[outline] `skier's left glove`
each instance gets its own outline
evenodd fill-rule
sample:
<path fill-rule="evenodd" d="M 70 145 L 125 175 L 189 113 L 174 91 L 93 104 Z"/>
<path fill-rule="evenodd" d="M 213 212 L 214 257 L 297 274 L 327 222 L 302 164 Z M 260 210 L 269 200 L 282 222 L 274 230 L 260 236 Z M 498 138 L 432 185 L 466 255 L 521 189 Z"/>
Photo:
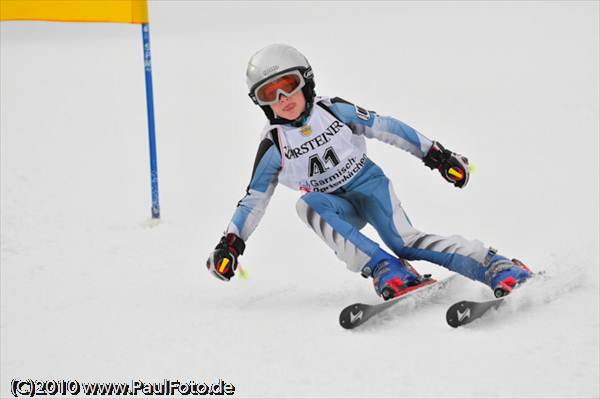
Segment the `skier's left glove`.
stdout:
<path fill-rule="evenodd" d="M 210 254 L 206 264 L 209 271 L 218 278 L 222 280 L 229 281 L 235 274 L 238 264 L 238 257 L 243 254 L 245 247 L 244 241 L 233 233 L 229 233 L 221 238 L 214 251 Z"/>
<path fill-rule="evenodd" d="M 444 179 L 453 184 L 457 187 L 462 188 L 468 183 L 469 177 L 469 163 L 467 158 L 444 148 L 439 142 L 434 141 L 428 153 L 423 159 L 424 164 L 432 169 L 438 169 Z"/>

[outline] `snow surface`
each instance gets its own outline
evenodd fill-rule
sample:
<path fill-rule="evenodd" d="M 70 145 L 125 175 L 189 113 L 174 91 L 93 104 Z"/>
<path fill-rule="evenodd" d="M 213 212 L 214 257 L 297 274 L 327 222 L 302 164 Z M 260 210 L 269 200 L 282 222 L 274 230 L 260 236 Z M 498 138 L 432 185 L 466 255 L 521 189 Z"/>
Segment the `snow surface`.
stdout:
<path fill-rule="evenodd" d="M 359 2 L 261 3 L 151 2 L 150 7 L 162 222 L 151 228 L 146 116 L 140 27 L 136 25 L 22 22 L 0 24 L 1 150 L 1 397 L 8 397 L 12 378 L 160 381 L 166 377 L 210 382 L 221 378 L 234 384 L 238 397 L 600 397 L 599 300 L 599 2 L 463 3 Z M 290 43 L 305 53 L 314 67 L 318 94 L 341 97 L 402 120 L 467 157 L 479 168 L 464 191 L 453 188 L 409 154 L 379 142 L 369 141 L 369 155 L 386 171 L 414 224 L 425 231 L 478 238 L 550 276 L 518 291 L 504 309 L 469 327 L 453 330 L 444 323 L 445 308 L 459 299 L 490 299 L 490 289 L 461 277 L 443 293 L 427 301 L 399 306 L 355 332 L 341 329 L 337 322 L 338 312 L 352 301 L 377 302 L 371 283 L 348 271 L 294 213 L 298 193 L 279 187 L 262 222 L 250 240 L 242 260 L 250 278 L 223 283 L 208 275 L 203 264 L 217 242 L 248 182 L 264 116 L 246 97 L 245 64 L 253 52 L 272 42 Z M 450 272 L 425 262 L 415 262 L 416 268 L 440 278 Z"/>

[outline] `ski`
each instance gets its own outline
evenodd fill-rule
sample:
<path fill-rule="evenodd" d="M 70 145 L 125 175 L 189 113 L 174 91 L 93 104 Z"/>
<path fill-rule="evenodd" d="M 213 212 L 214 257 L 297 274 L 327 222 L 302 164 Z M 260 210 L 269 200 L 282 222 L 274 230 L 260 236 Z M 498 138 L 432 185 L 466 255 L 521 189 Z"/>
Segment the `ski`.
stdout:
<path fill-rule="evenodd" d="M 434 292 L 446 286 L 455 275 L 453 275 L 439 281 L 431 278 L 426 279 L 420 284 L 416 286 L 411 290 L 402 295 L 382 303 L 374 304 L 355 303 L 344 308 L 340 313 L 339 318 L 339 322 L 342 327 L 346 329 L 353 329 L 363 324 L 374 316 L 395 305 L 408 297 L 420 296 L 426 293 Z"/>
<path fill-rule="evenodd" d="M 449 325 L 454 328 L 470 323 L 475 320 L 482 317 L 487 311 L 493 308 L 496 309 L 503 303 L 504 298 L 500 298 L 482 302 L 466 301 L 461 301 L 454 304 L 448 308 L 446 315 L 446 320 Z"/>
<path fill-rule="evenodd" d="M 475 320 L 479 319 L 491 309 L 496 309 L 503 304 L 507 297 L 505 292 L 496 292 L 498 288 L 494 293 L 497 298 L 491 300 L 479 302 L 464 300 L 456 303 L 449 307 L 446 313 L 446 320 L 449 325 L 454 328 L 470 323 Z M 532 273 L 532 276 L 526 281 L 536 280 L 540 279 L 545 280 L 549 278 L 543 270 L 538 272 Z M 518 283 L 512 290 L 519 288 L 522 285 Z"/>

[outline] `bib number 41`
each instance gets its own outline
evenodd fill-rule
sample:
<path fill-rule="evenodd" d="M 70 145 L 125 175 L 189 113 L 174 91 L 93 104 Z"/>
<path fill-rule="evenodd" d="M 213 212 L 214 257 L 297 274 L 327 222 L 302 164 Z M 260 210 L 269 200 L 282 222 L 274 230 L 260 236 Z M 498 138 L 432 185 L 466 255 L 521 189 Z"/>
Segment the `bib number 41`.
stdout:
<path fill-rule="evenodd" d="M 328 147 L 321 158 L 319 155 L 314 155 L 310 156 L 308 169 L 309 167 L 308 175 L 311 177 L 317 174 L 325 173 L 329 168 L 325 165 L 329 163 L 333 166 L 340 164 L 339 159 L 334 150 L 333 147 Z"/>

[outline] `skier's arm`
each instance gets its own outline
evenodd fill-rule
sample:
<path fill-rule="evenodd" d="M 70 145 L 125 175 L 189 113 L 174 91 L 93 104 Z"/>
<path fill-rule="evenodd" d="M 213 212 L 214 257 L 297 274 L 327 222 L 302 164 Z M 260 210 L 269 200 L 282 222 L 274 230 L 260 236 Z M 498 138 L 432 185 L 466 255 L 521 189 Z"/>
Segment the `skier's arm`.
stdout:
<path fill-rule="evenodd" d="M 373 111 L 368 111 L 337 97 L 330 100 L 330 109 L 340 120 L 350 126 L 355 134 L 361 134 L 369 138 L 375 138 L 405 150 L 419 158 L 431 169 L 437 169 L 445 180 L 460 188 L 464 187 L 468 183 L 470 170 L 467 158 L 444 148 L 439 142 L 432 141 L 406 124 L 392 117 L 378 115 Z"/>
<path fill-rule="evenodd" d="M 374 138 L 407 151 L 419 158 L 423 159 L 429 151 L 432 145 L 432 141 L 408 125 L 395 118 L 388 116 L 380 116 L 376 112 L 367 110 L 341 99 L 336 97 L 332 99 L 330 108 L 335 115 L 343 122 L 350 126 L 356 134 L 361 134 L 368 138 Z"/>
<path fill-rule="evenodd" d="M 237 258 L 242 255 L 245 248 L 245 242 L 259 223 L 278 182 L 278 174 L 281 167 L 281 154 L 271 138 L 268 134 L 262 141 L 257 152 L 251 179 L 246 191 L 246 195 L 239 201 L 233 216 L 222 238 L 207 260 L 207 268 L 217 277 L 223 280 L 228 280 L 234 276 L 237 265 Z"/>
<path fill-rule="evenodd" d="M 246 191 L 246 195 L 238 202 L 236 209 L 230 223 L 227 228 L 226 234 L 232 233 L 246 241 L 258 225 L 263 216 L 271 197 L 278 182 L 278 174 L 281 167 L 281 156 L 279 150 L 270 137 L 265 137 L 262 141 L 257 152 L 251 179 Z"/>

